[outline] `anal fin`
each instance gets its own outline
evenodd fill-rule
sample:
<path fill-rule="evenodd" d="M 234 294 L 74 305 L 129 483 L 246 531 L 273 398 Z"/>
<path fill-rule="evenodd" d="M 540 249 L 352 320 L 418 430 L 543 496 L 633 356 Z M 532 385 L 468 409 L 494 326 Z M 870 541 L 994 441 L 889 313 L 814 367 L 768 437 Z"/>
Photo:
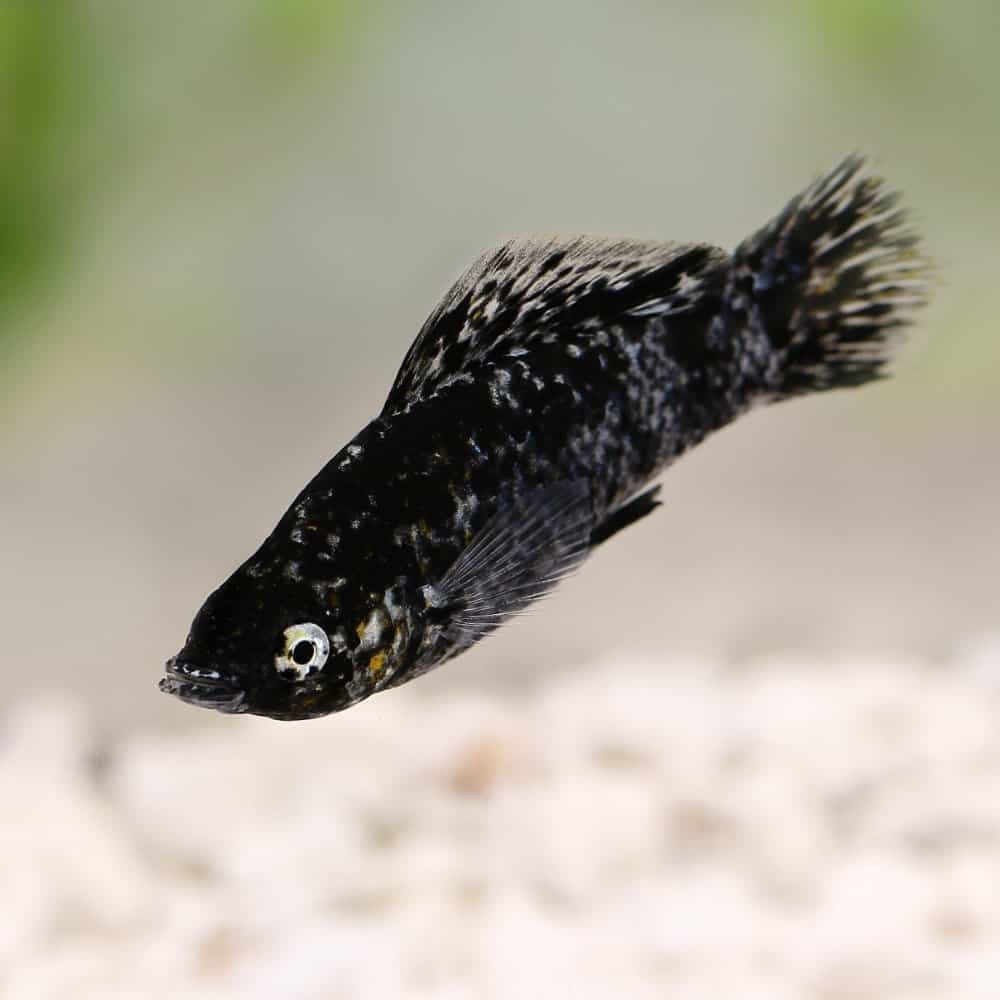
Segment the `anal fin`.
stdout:
<path fill-rule="evenodd" d="M 603 519 L 592 531 L 590 537 L 591 546 L 599 545 L 625 528 L 652 513 L 663 502 L 657 498 L 662 485 L 657 484 L 616 509 Z"/>

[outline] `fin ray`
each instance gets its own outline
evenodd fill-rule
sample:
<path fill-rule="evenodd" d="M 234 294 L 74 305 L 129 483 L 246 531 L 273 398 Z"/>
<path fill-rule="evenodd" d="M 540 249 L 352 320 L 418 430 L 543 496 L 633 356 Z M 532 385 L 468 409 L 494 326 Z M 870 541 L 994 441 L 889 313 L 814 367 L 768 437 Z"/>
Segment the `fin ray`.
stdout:
<path fill-rule="evenodd" d="M 532 491 L 525 498 L 501 509 L 476 535 L 435 587 L 435 601 L 447 618 L 445 634 L 449 642 L 464 647 L 477 641 L 542 597 L 579 566 L 590 550 L 594 519 L 589 485 L 584 481 L 559 482 Z"/>

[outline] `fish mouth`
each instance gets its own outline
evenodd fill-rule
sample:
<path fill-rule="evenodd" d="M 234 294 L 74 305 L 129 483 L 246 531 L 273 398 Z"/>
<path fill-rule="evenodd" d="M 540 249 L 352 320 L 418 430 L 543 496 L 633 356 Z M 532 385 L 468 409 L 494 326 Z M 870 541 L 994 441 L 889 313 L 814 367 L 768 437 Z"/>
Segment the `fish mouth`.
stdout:
<path fill-rule="evenodd" d="M 247 711 L 246 692 L 224 676 L 218 671 L 206 668 L 194 663 L 181 661 L 175 656 L 166 661 L 166 674 L 159 682 L 159 691 L 175 696 L 185 703 L 230 714 L 237 714 Z"/>

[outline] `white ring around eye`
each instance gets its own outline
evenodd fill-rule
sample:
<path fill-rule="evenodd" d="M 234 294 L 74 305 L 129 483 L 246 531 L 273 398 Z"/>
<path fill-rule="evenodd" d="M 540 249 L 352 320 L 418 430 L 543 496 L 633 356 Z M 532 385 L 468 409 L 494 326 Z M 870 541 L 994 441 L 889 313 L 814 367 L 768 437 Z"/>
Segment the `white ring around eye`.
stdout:
<path fill-rule="evenodd" d="M 284 629 L 284 650 L 275 657 L 275 667 L 280 676 L 289 680 L 303 680 L 321 670 L 327 661 L 330 649 L 329 638 L 322 628 L 312 623 L 301 623 Z M 311 648 L 311 654 L 308 659 L 304 658 L 300 649 L 300 644 L 308 644 Z"/>

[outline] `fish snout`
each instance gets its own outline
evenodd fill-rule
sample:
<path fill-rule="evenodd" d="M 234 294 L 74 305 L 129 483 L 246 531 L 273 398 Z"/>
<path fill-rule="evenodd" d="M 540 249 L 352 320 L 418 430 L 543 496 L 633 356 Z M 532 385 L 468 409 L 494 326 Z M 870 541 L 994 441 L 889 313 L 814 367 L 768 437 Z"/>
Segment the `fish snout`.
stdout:
<path fill-rule="evenodd" d="M 165 674 L 158 686 L 160 691 L 174 696 L 186 703 L 231 714 L 246 711 L 246 693 L 235 681 L 218 670 L 180 659 L 175 655 L 166 661 Z"/>

